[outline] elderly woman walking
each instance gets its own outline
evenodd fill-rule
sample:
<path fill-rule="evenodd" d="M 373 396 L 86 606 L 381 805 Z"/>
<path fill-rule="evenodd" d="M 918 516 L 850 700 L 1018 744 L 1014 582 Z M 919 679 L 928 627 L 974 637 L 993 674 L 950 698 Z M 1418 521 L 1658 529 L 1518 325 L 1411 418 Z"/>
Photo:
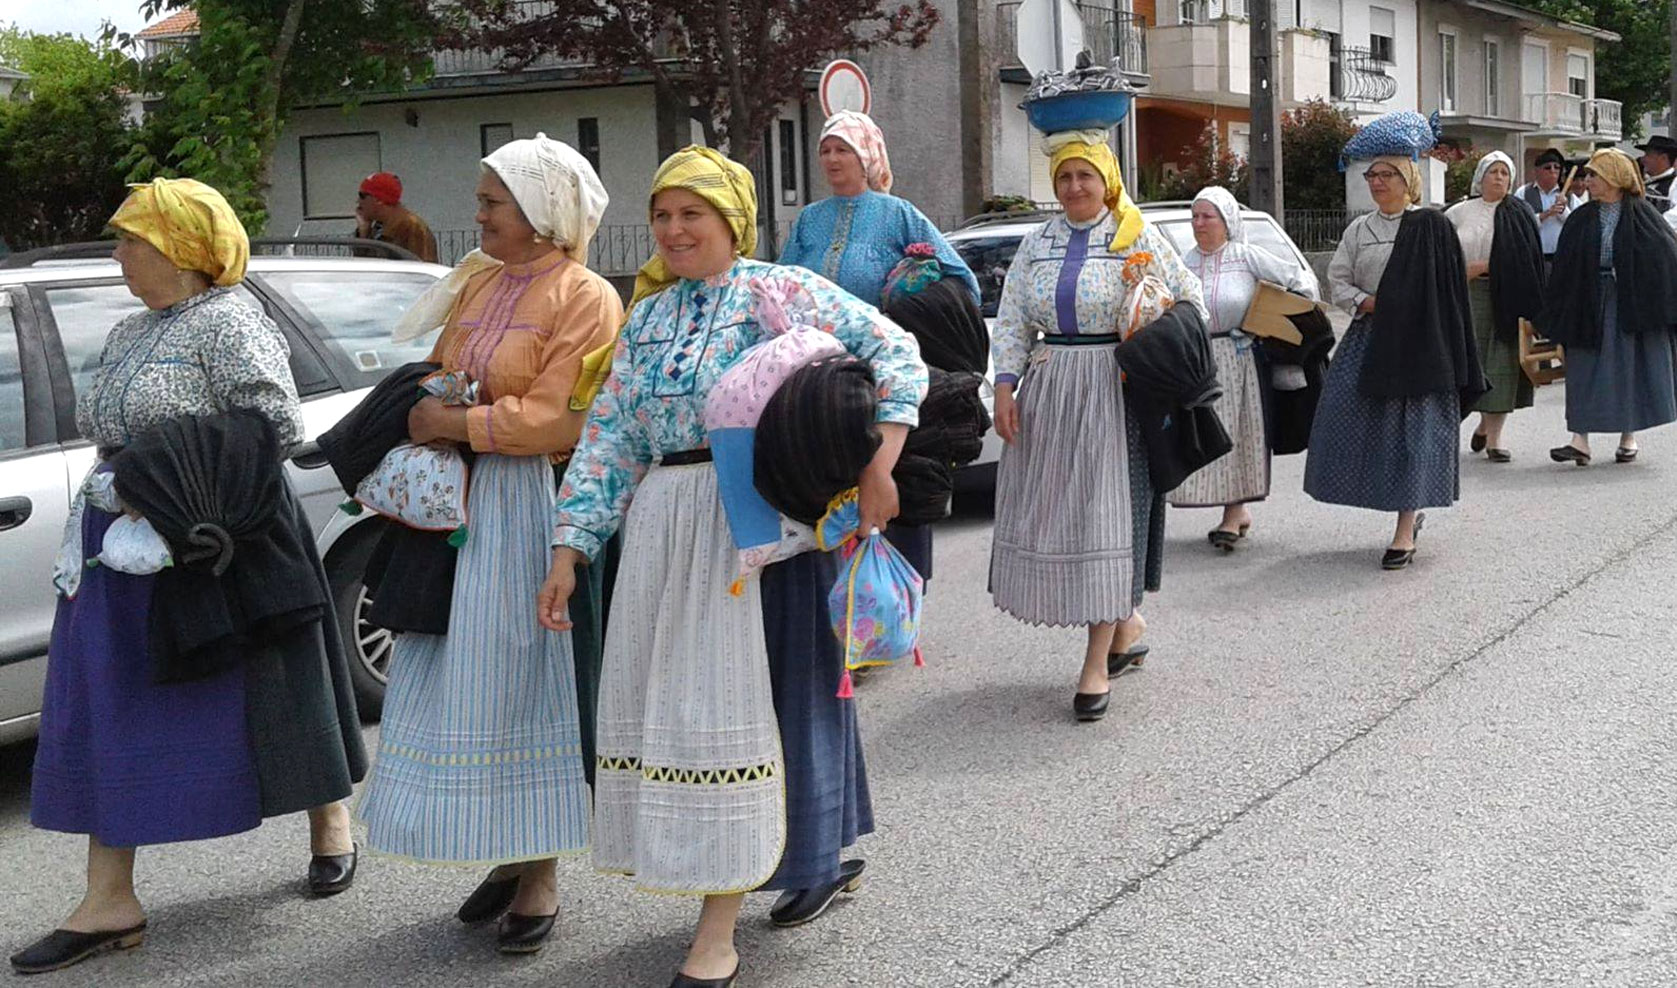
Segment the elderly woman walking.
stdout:
<path fill-rule="evenodd" d="M 430 359 L 447 372 L 464 372 L 479 384 L 479 404 L 465 409 L 424 398 L 408 417 L 413 443 L 454 443 L 476 452 L 467 499 L 471 532 L 458 554 L 446 635 L 401 634 L 395 644 L 377 762 L 359 810 L 374 850 L 423 861 L 498 865 L 458 914 L 468 924 L 501 918 L 497 942 L 504 953 L 540 950 L 553 929 L 558 906 L 554 857 L 588 848 L 589 816 L 571 635 L 542 634 L 524 615 L 546 576 L 555 462 L 564 460 L 578 440 L 583 419 L 568 408 L 586 354 L 610 340 L 621 320 L 621 302 L 611 285 L 586 267 L 589 245 L 609 199 L 587 160 L 569 146 L 541 135 L 509 143 L 483 160 L 476 193 L 483 245 L 418 301 L 397 329 L 423 332 L 445 324 Z"/>
<path fill-rule="evenodd" d="M 1210 317 L 1209 328 L 1222 396 L 1213 407 L 1233 438 L 1232 452 L 1198 471 L 1166 497 L 1172 507 L 1222 507 L 1221 523 L 1207 534 L 1211 546 L 1231 553 L 1253 524 L 1249 504 L 1266 499 L 1270 484 L 1270 447 L 1265 433 L 1263 377 L 1268 368 L 1261 360 L 1254 340 L 1240 329 L 1261 280 L 1313 298 L 1315 292 L 1299 266 L 1246 242 L 1239 203 L 1227 189 L 1209 186 L 1193 200 L 1191 221 L 1196 243 L 1183 258 L 1186 267 L 1200 279 Z"/>
<path fill-rule="evenodd" d="M 1576 210 L 1562 231 L 1537 328 L 1545 336 L 1566 347 L 1566 413 L 1571 442 L 1551 450 L 1552 460 L 1586 466 L 1591 462 L 1589 432 L 1619 433 L 1615 462 L 1630 463 L 1639 455 L 1636 432 L 1677 420 L 1677 396 L 1674 392 L 1674 330 L 1677 326 L 1677 245 L 1659 212 L 1647 202 L 1636 164 L 1617 149 L 1602 149 L 1589 158 L 1589 203 Z"/>
<path fill-rule="evenodd" d="M 328 606 L 330 592 L 306 518 L 282 475 L 281 452 L 305 437 L 285 339 L 273 322 L 232 292 L 244 277 L 249 249 L 245 230 L 220 192 L 193 180 L 160 180 L 136 187 L 110 221 L 121 237 L 115 255 L 129 289 L 147 308 L 112 328 L 94 378 L 77 400 L 77 428 L 99 449 L 99 462 L 77 493 L 54 579 L 61 594 L 52 635 L 33 781 L 31 819 L 38 828 L 89 835 L 85 897 L 59 929 L 10 958 L 19 973 L 63 968 L 100 952 L 139 946 L 147 925 L 132 880 L 137 846 L 210 838 L 253 829 L 265 818 L 308 809 L 313 850 L 308 887 L 320 896 L 343 891 L 354 877 L 355 859 L 344 800 L 366 769 L 347 660 Z M 262 553 L 239 541 L 211 577 L 185 556 L 165 566 L 156 541 L 150 553 L 125 552 L 141 523 L 160 535 L 169 526 L 135 522 L 136 508 L 122 499 L 132 469 L 168 488 L 231 489 L 248 477 L 187 476 L 136 453 L 189 433 L 196 423 L 226 428 L 224 452 L 238 457 L 271 495 L 272 517 L 264 537 L 289 544 L 291 585 L 271 588 L 273 621 L 230 637 L 210 638 L 229 615 L 204 612 L 201 622 L 181 616 L 225 588 L 255 583 L 259 595 L 241 600 L 246 612 L 270 609 L 260 597 L 263 574 L 245 571 Z"/>
<path fill-rule="evenodd" d="M 834 561 L 825 553 L 807 553 L 770 567 L 731 597 L 738 564 L 703 426 L 703 406 L 720 377 L 769 332 L 757 313 L 753 286 L 810 298 L 815 321 L 870 367 L 879 388 L 878 426 L 883 442 L 859 478 L 862 528 L 883 527 L 898 510 L 892 471 L 925 390 L 926 375 L 911 338 L 872 308 L 804 269 L 755 262 L 756 197 L 750 172 L 708 148 L 678 151 L 654 175 L 650 212 L 658 254 L 643 267 L 606 387 L 595 404 L 557 503 L 552 569 L 539 597 L 539 618 L 551 630 L 570 626 L 564 603 L 576 583 L 576 567 L 598 556 L 604 540 L 622 525 L 625 542 L 607 640 L 600 696 L 594 858 L 599 870 L 632 876 L 647 891 L 703 896 L 696 935 L 674 986 L 726 986 L 740 967 L 733 939 L 744 892 L 760 888 L 811 889 L 840 881 L 839 850 L 873 828 L 853 702 L 837 696 L 843 665 L 823 602 L 834 580 Z"/>
<path fill-rule="evenodd" d="M 1507 463 L 1513 458 L 1503 441 L 1503 431 L 1510 412 L 1532 406 L 1534 387 L 1519 365 L 1519 321 L 1533 317 L 1541 307 L 1544 265 L 1536 216 L 1524 201 L 1510 194 L 1514 163 L 1504 152 L 1492 151 L 1479 161 L 1472 180 L 1472 198 L 1452 206 L 1445 214 L 1457 229 L 1465 264 L 1476 345 L 1491 389 L 1471 409 L 1480 413 L 1480 420 L 1470 439 L 1470 449 L 1476 453 L 1483 450 L 1492 463 Z"/>
<path fill-rule="evenodd" d="M 999 468 L 990 584 L 997 607 L 1032 624 L 1087 627 L 1087 646 L 1073 707 L 1079 721 L 1103 718 L 1109 702 L 1109 677 L 1146 654 L 1140 641 L 1146 625 L 1138 609 L 1146 591 L 1159 587 L 1163 518 L 1155 504 L 1144 438 L 1128 408 L 1115 354 L 1130 295 L 1123 272 L 1133 264 L 1162 281 L 1177 303 L 1206 313 L 1199 280 L 1184 266 L 1168 238 L 1146 222 L 1125 191 L 1115 156 L 1101 135 L 1077 133 L 1050 136 L 1045 144 L 1063 213 L 1024 236 L 1008 274 L 993 331 L 996 430 L 1006 443 Z"/>
<path fill-rule="evenodd" d="M 1398 513 L 1394 535 L 1380 562 L 1385 570 L 1403 569 L 1412 562 L 1426 507 L 1452 505 L 1459 495 L 1458 434 L 1464 411 L 1484 390 L 1468 309 L 1465 268 L 1455 230 L 1437 210 L 1416 208 L 1422 191 L 1419 169 L 1410 158 L 1392 155 L 1373 158 L 1363 173 L 1377 210 L 1351 221 L 1329 266 L 1328 277 L 1331 300 L 1353 316 L 1328 372 L 1312 430 L 1304 482 L 1305 492 L 1319 501 Z"/>

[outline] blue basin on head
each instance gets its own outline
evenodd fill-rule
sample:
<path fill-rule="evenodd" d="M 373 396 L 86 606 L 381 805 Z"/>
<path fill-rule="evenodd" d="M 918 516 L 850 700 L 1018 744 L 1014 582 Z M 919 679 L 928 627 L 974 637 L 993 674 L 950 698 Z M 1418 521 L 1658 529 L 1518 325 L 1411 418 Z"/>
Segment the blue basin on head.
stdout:
<path fill-rule="evenodd" d="M 1115 126 L 1127 116 L 1133 101 L 1134 93 L 1118 90 L 1068 93 L 1027 102 L 1023 106 L 1030 124 L 1045 134 L 1079 130 L 1104 130 Z"/>

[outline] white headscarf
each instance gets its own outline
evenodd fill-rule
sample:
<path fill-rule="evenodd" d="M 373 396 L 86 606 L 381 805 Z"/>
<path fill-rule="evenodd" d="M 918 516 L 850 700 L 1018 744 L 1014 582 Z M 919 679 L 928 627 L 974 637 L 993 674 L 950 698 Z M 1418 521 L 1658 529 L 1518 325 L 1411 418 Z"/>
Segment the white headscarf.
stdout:
<path fill-rule="evenodd" d="M 1224 221 L 1229 242 L 1246 243 L 1240 205 L 1230 191 L 1222 187 L 1211 186 L 1203 189 L 1195 196 L 1194 203 L 1205 201 L 1213 205 L 1218 211 Z"/>
<path fill-rule="evenodd" d="M 1480 159 L 1475 169 L 1470 188 L 1470 196 L 1482 196 L 1482 190 L 1483 180 L 1491 165 L 1501 162 L 1507 170 L 1509 177 L 1509 188 L 1506 194 L 1513 194 L 1513 179 L 1516 174 L 1511 157 L 1501 151 L 1492 151 Z"/>
<path fill-rule="evenodd" d="M 492 171 L 507 187 L 524 216 L 538 235 L 566 249 L 570 257 L 586 266 L 590 245 L 610 200 L 605 188 L 589 162 L 572 147 L 539 133 L 536 137 L 508 142 L 480 162 L 481 171 Z M 445 322 L 460 291 L 474 274 L 501 266 L 502 262 L 475 248 L 461 259 L 452 271 L 423 293 L 398 320 L 391 334 L 394 342 L 407 342 L 430 333 Z"/>

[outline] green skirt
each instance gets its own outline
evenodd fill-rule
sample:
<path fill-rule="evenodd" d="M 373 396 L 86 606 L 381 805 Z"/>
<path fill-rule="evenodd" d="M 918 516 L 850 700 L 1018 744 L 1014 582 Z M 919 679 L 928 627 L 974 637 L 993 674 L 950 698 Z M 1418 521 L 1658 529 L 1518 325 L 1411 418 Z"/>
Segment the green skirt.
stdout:
<path fill-rule="evenodd" d="M 1533 405 L 1534 387 L 1520 367 L 1518 356 L 1518 341 L 1504 342 L 1498 339 L 1495 330 L 1489 281 L 1482 278 L 1468 282 L 1468 292 L 1477 347 L 1483 370 L 1492 387 L 1470 410 L 1485 413 L 1506 413 Z"/>

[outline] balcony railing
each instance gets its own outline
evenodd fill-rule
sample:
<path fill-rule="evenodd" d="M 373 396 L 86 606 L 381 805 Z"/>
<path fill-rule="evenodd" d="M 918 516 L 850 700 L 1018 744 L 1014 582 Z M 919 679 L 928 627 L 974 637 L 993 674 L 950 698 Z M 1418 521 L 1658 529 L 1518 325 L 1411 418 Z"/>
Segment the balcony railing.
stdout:
<path fill-rule="evenodd" d="M 1591 119 L 1588 102 L 1584 97 L 1570 93 L 1547 92 L 1527 94 L 1525 98 L 1525 119 L 1535 122 L 1539 132 L 1572 135 L 1582 135 L 1591 131 Z"/>
<path fill-rule="evenodd" d="M 1148 69 L 1145 20 L 1120 6 L 1121 0 L 1081 0 L 1076 4 L 1082 23 L 1085 47 L 1096 64 L 1107 64 L 1116 59 L 1123 72 L 1135 75 L 1147 75 Z M 1017 24 L 1021 0 L 1008 0 L 997 5 L 997 52 L 1004 66 L 1019 66 Z"/>
<path fill-rule="evenodd" d="M 1246 0 L 1180 0 L 1178 7 L 1178 23 L 1183 24 L 1207 24 L 1223 18 L 1245 19 L 1248 15 Z"/>
<path fill-rule="evenodd" d="M 1618 101 L 1606 99 L 1593 99 L 1588 102 L 1588 110 L 1591 116 L 1590 132 L 1601 138 L 1616 141 L 1621 140 L 1623 135 L 1622 118 L 1622 104 Z"/>
<path fill-rule="evenodd" d="M 1385 63 L 1376 59 L 1369 49 L 1346 47 L 1338 50 L 1338 85 L 1334 94 L 1339 100 L 1356 103 L 1381 103 L 1391 100 L 1397 93 L 1397 81 L 1385 72 Z"/>

